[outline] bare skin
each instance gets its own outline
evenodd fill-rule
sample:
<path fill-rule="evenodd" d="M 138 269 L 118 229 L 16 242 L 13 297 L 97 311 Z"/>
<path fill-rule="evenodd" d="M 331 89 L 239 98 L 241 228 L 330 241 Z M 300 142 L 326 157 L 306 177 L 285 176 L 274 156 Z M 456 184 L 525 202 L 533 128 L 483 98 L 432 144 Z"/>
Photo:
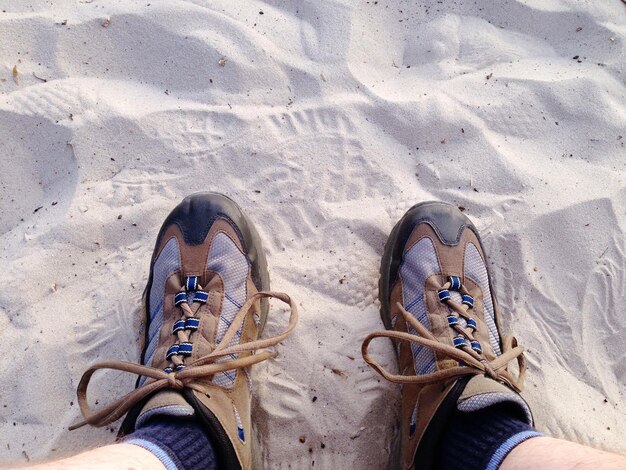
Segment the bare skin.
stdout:
<path fill-rule="evenodd" d="M 87 468 L 95 470 L 165 470 L 164 465 L 151 453 L 141 447 L 130 444 L 114 444 L 88 451 L 69 458 L 54 462 L 47 463 L 28 468 L 31 470 L 66 470 L 83 469 Z"/>
<path fill-rule="evenodd" d="M 545 469 L 568 470 L 615 470 L 626 469 L 626 457 L 602 451 L 568 441 L 547 437 L 538 437 L 527 440 L 513 449 L 500 466 L 500 470 Z"/>

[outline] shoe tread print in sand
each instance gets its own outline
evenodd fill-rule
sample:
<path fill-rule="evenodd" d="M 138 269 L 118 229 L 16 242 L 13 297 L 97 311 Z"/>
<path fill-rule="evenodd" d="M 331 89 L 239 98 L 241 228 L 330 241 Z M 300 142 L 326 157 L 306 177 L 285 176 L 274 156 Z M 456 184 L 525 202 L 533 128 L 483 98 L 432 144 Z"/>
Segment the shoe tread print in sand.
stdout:
<path fill-rule="evenodd" d="M 119 436 L 127 435 L 154 415 L 183 416 L 196 416 L 211 439 L 220 468 L 237 469 L 257 468 L 260 464 L 260 450 L 251 422 L 251 393 L 250 366 L 274 357 L 275 353 L 266 349 L 276 345 L 290 335 L 297 322 L 297 308 L 291 298 L 283 293 L 269 291 L 269 277 L 262 245 L 254 227 L 233 201 L 218 193 L 196 193 L 183 200 L 170 214 L 161 228 L 154 251 L 149 279 L 145 294 L 146 335 L 141 364 L 118 361 L 101 362 L 94 365 L 85 372 L 78 386 L 77 394 L 84 421 L 73 425 L 72 429 L 88 424 L 100 427 L 109 424 L 126 414 Z M 96 412 L 92 412 L 87 403 L 87 387 L 92 376 L 98 369 L 112 369 L 138 374 L 137 388 L 122 398 Z M 260 339 L 268 314 L 267 298 L 276 298 L 290 306 L 289 324 L 283 332 L 273 337 Z"/>
<path fill-rule="evenodd" d="M 498 403 L 509 402 L 519 413 L 521 419 L 532 425 L 532 417 L 529 407 L 519 395 L 523 386 L 525 371 L 523 349 L 512 336 L 501 336 L 498 307 L 492 295 L 492 288 L 478 232 L 470 220 L 454 206 L 438 202 L 428 202 L 414 205 L 395 226 L 386 245 L 382 263 L 379 293 L 381 304 L 381 316 L 388 331 L 371 333 L 364 341 L 362 348 L 364 360 L 384 377 L 402 386 L 401 435 L 392 451 L 391 468 L 433 468 L 434 452 L 444 426 L 455 408 L 462 412 L 476 411 Z M 368 352 L 370 341 L 381 337 L 392 338 L 396 349 L 400 374 L 393 374 L 384 369 Z M 508 364 L 517 360 L 519 372 L 515 377 L 508 369 Z"/>

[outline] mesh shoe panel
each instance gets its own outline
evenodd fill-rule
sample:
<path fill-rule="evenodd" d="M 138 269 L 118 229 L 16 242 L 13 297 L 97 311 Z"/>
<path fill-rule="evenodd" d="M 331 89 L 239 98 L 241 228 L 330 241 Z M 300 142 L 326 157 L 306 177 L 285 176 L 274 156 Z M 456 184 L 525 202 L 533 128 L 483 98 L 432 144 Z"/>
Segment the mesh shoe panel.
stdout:
<path fill-rule="evenodd" d="M 484 409 L 496 404 L 505 403 L 512 403 L 518 406 L 519 408 L 524 414 L 528 423 L 532 423 L 532 416 L 529 408 L 525 401 L 517 394 L 513 392 L 492 392 L 472 396 L 472 397 L 459 401 L 457 405 L 458 410 L 464 412 L 472 412 Z"/>
<path fill-rule="evenodd" d="M 471 279 L 479 285 L 483 294 L 483 300 L 485 308 L 485 321 L 489 330 L 490 342 L 492 348 L 496 355 L 501 355 L 501 350 L 499 345 L 500 339 L 495 322 L 495 318 L 494 307 L 488 279 L 487 269 L 481 256 L 474 244 L 468 243 L 465 253 L 464 265 L 465 267 L 465 275 Z"/>
<path fill-rule="evenodd" d="M 215 271 L 221 276 L 224 286 L 224 301 L 216 336 L 216 344 L 220 343 L 226 331 L 241 307 L 245 303 L 247 296 L 247 280 L 251 267 L 245 255 L 225 233 L 218 233 L 213 240 L 207 263 L 207 270 Z M 213 382 L 217 385 L 227 387 L 232 386 L 236 377 L 236 371 L 226 371 L 215 375 Z M 235 335 L 229 346 L 240 343 L 241 328 L 236 336 Z M 216 362 L 223 362 L 230 358 L 224 358 Z"/>
<path fill-rule="evenodd" d="M 429 238 L 422 238 L 405 253 L 399 273 L 402 284 L 403 300 L 404 308 L 426 327 L 430 330 L 430 324 L 426 314 L 426 309 L 424 299 L 424 290 L 425 280 L 433 274 L 440 273 L 440 268 L 433 243 Z M 435 357 L 431 349 L 412 343 L 411 346 L 415 363 L 415 373 L 419 375 L 435 371 Z M 409 327 L 409 332 L 415 334 L 414 330 Z"/>
<path fill-rule="evenodd" d="M 165 287 L 167 279 L 174 273 L 180 270 L 180 255 L 179 246 L 176 238 L 171 238 L 166 244 L 156 260 L 152 269 L 153 279 L 149 295 L 150 313 L 149 311 L 148 345 L 145 352 L 144 359 L 144 364 L 151 365 L 152 358 L 158 342 L 158 334 L 161 328 L 163 321 L 163 300 L 165 292 Z M 141 376 L 140 385 L 144 383 L 146 378 Z"/>

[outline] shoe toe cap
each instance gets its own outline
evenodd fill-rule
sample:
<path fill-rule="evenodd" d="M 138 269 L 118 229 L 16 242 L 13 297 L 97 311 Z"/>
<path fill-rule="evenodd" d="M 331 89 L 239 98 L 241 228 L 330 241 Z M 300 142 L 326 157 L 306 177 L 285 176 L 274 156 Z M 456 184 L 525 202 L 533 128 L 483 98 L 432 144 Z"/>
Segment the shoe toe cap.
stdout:
<path fill-rule="evenodd" d="M 163 234 L 172 223 L 178 225 L 183 235 L 185 243 L 192 246 L 203 243 L 212 225 L 218 217 L 227 218 L 237 233 L 242 243 L 245 241 L 240 230 L 246 226 L 246 222 L 240 209 L 234 201 L 222 194 L 210 192 L 199 192 L 186 197 L 172 211 L 165 220 L 161 231 Z"/>
<path fill-rule="evenodd" d="M 458 208 L 452 204 L 436 201 L 430 201 L 415 205 L 409 210 L 403 218 L 401 225 L 405 232 L 409 234 L 419 223 L 426 223 L 430 225 L 436 233 L 441 243 L 446 245 L 455 246 L 459 243 L 463 230 L 467 227 L 475 228 L 470 219 Z"/>

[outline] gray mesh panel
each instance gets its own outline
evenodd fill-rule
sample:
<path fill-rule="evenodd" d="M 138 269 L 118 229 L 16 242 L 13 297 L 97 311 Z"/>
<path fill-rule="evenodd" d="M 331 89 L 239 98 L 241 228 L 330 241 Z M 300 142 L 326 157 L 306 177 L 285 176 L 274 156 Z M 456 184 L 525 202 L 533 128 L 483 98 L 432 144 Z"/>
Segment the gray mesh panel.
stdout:
<path fill-rule="evenodd" d="M 433 274 L 440 273 L 440 268 L 432 241 L 428 238 L 423 238 L 416 243 L 404 256 L 399 272 L 400 278 L 402 283 L 403 301 L 404 308 L 426 327 L 430 331 L 430 324 L 427 317 L 424 299 L 424 288 L 425 280 Z M 415 374 L 420 375 L 435 372 L 435 356 L 431 349 L 411 343 L 411 347 L 415 363 Z M 409 332 L 415 334 L 414 330 L 409 327 Z"/>
<path fill-rule="evenodd" d="M 465 275 L 471 279 L 479 285 L 483 294 L 483 300 L 485 308 L 485 321 L 489 330 L 490 343 L 496 355 L 502 355 L 499 344 L 500 338 L 496 327 L 494 310 L 488 278 L 487 269 L 481 256 L 474 244 L 468 243 L 465 253 L 465 258 L 464 262 L 465 268 Z"/>
<path fill-rule="evenodd" d="M 194 415 L 194 410 L 188 405 L 185 406 L 181 405 L 166 405 L 146 411 L 139 416 L 135 424 L 135 428 L 138 429 L 150 419 L 154 416 L 163 415 L 177 417 L 186 417 Z"/>
<path fill-rule="evenodd" d="M 235 316 L 247 299 L 247 279 L 251 268 L 246 256 L 226 234 L 218 232 L 213 241 L 207 263 L 207 270 L 214 271 L 220 274 L 224 284 L 224 301 L 216 336 L 216 344 L 219 344 Z M 213 382 L 217 385 L 227 387 L 232 386 L 236 377 L 236 371 L 225 371 L 214 376 Z M 240 340 L 241 328 L 231 342 L 230 345 L 238 344 Z M 216 362 L 223 362 L 230 358 L 221 358 Z"/>
<path fill-rule="evenodd" d="M 158 341 L 158 333 L 161 328 L 163 321 L 163 302 L 166 280 L 174 273 L 180 270 L 180 257 L 179 246 L 176 238 L 171 238 L 166 244 L 156 260 L 153 267 L 153 277 L 149 297 L 150 309 L 149 316 L 148 339 L 148 346 L 144 358 L 144 363 L 150 366 Z M 139 380 L 141 385 L 147 378 L 143 377 Z"/>
<path fill-rule="evenodd" d="M 511 391 L 512 392 L 491 392 L 475 395 L 460 401 L 457 405 L 458 410 L 464 412 L 471 412 L 481 410 L 493 405 L 501 403 L 512 403 L 518 405 L 525 415 L 528 423 L 532 423 L 532 415 L 525 401 L 517 394 Z"/>

